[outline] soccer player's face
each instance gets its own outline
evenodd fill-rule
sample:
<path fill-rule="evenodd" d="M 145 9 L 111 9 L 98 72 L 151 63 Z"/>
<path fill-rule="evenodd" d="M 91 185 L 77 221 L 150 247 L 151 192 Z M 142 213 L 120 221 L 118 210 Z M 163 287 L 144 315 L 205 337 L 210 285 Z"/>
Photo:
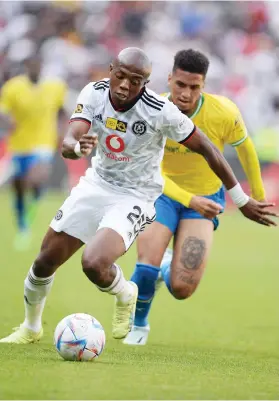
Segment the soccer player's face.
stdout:
<path fill-rule="evenodd" d="M 112 66 L 111 64 L 110 73 L 110 91 L 112 100 L 116 106 L 124 106 L 130 103 L 135 98 L 139 95 L 142 89 L 147 82 L 146 75 L 145 71 L 141 71 L 131 66 L 118 65 Z"/>
<path fill-rule="evenodd" d="M 195 108 L 200 96 L 202 90 L 204 86 L 204 76 L 201 74 L 192 73 L 184 71 L 180 69 L 176 69 L 169 77 L 169 84 L 171 96 L 173 102 L 182 112 L 187 113 L 192 112 Z"/>

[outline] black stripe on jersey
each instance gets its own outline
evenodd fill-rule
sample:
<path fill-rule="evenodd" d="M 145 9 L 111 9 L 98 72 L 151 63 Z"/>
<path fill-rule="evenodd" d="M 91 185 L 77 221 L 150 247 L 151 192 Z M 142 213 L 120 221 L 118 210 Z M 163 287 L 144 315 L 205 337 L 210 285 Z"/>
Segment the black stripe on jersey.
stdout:
<path fill-rule="evenodd" d="M 162 105 L 158 103 L 157 103 L 150 98 L 146 96 L 145 92 L 143 95 L 143 99 L 144 99 L 150 103 L 151 104 L 155 106 L 160 108 L 161 109 L 163 108 L 164 104 Z"/>
<path fill-rule="evenodd" d="M 142 96 L 141 100 L 147 105 L 159 111 L 163 108 L 162 107 L 149 102 L 150 101 L 148 101 Z"/>
<path fill-rule="evenodd" d="M 100 87 L 103 86 L 109 87 L 109 83 L 99 83 L 95 85 L 93 85 L 95 89 Z"/>
<path fill-rule="evenodd" d="M 145 91 L 144 95 L 152 101 L 158 104 L 163 106 L 165 103 L 164 101 L 161 101 L 157 99 L 153 96 L 151 95 L 146 91 Z"/>
<path fill-rule="evenodd" d="M 96 89 L 94 90 L 104 90 L 109 89 L 109 86 L 99 86 L 94 88 Z"/>
<path fill-rule="evenodd" d="M 69 122 L 72 123 L 70 122 L 77 121 L 81 121 L 85 122 L 91 126 L 91 121 L 85 118 L 81 117 L 75 117 L 77 118 L 73 117 L 75 118 L 71 118 Z"/>
<path fill-rule="evenodd" d="M 109 81 L 103 80 L 99 80 L 101 81 L 94 82 L 96 83 L 92 85 L 95 87 L 98 86 L 100 84 L 102 84 L 109 85 Z"/>
<path fill-rule="evenodd" d="M 191 133 L 183 140 L 178 143 L 184 145 L 194 134 L 196 131 L 196 127 L 195 125 Z"/>

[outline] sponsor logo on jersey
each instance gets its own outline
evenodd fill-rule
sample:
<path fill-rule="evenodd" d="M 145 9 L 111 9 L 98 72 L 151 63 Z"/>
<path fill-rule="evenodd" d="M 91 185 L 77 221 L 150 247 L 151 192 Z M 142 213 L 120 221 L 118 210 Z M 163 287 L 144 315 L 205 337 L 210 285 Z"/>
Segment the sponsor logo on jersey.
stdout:
<path fill-rule="evenodd" d="M 122 153 L 125 148 L 125 144 L 122 138 L 115 134 L 111 134 L 113 135 L 109 135 L 106 139 L 106 145 L 109 150 L 116 153 Z"/>
<path fill-rule="evenodd" d="M 83 109 L 83 104 L 77 104 L 76 108 L 74 112 L 75 113 L 82 113 Z"/>
<path fill-rule="evenodd" d="M 147 125 L 145 121 L 137 121 L 133 123 L 132 128 L 133 133 L 137 136 L 142 136 L 147 130 Z"/>
<path fill-rule="evenodd" d="M 174 146 L 166 145 L 165 148 L 165 152 L 167 152 L 171 153 L 184 155 L 190 153 L 196 153 L 194 152 L 188 148 L 182 145 L 180 146 Z"/>
<path fill-rule="evenodd" d="M 126 132 L 127 130 L 127 123 L 114 118 L 108 117 L 106 121 L 106 128 L 113 129 L 111 130 L 116 130 L 122 132 Z"/>
<path fill-rule="evenodd" d="M 108 158 L 115 161 L 124 162 L 130 162 L 130 158 L 127 156 L 118 156 L 113 153 L 103 151 L 104 155 Z"/>

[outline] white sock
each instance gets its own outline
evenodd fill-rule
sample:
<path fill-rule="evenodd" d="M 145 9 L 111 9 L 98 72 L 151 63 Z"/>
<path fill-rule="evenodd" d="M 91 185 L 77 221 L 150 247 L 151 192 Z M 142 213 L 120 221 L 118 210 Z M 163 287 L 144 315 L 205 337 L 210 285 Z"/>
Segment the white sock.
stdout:
<path fill-rule="evenodd" d="M 123 273 L 121 269 L 118 265 L 114 264 L 114 265 L 116 269 L 116 275 L 114 280 L 110 286 L 106 288 L 104 288 L 98 287 L 100 291 L 109 293 L 116 296 L 118 302 L 124 305 L 128 303 L 133 296 L 135 291 L 133 286 L 124 277 Z"/>
<path fill-rule="evenodd" d="M 34 275 L 33 266 L 30 269 L 24 282 L 24 295 L 25 315 L 25 319 L 22 325 L 27 328 L 36 332 L 39 332 L 42 327 L 42 315 L 46 301 L 46 297 L 50 291 L 53 283 L 54 275 L 46 278 L 41 278 Z"/>

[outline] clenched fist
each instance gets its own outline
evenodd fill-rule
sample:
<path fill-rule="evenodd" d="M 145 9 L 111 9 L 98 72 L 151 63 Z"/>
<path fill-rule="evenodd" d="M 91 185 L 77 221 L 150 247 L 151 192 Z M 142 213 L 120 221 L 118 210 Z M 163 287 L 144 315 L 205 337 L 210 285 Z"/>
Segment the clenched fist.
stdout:
<path fill-rule="evenodd" d="M 83 156 L 89 156 L 94 148 L 97 146 L 98 142 L 98 137 L 96 134 L 90 135 L 91 134 L 86 134 L 82 136 L 79 141 L 80 147 L 80 151 Z"/>

